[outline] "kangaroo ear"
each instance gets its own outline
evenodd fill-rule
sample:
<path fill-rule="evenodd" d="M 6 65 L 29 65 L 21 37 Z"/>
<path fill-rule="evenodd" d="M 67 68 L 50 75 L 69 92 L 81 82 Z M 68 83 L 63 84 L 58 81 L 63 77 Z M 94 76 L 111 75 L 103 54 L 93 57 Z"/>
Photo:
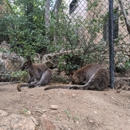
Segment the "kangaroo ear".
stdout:
<path fill-rule="evenodd" d="M 74 83 L 74 81 L 72 73 L 70 76 L 71 82 L 73 85 Z"/>
<path fill-rule="evenodd" d="M 28 63 L 32 63 L 31 57 L 29 56 L 25 57 L 27 58 L 27 61 Z"/>
<path fill-rule="evenodd" d="M 31 60 L 31 57 L 30 56 L 26 56 L 27 60 L 29 60 L 27 59 Z"/>
<path fill-rule="evenodd" d="M 27 58 L 27 61 L 31 61 L 31 57 L 29 56 L 25 57 Z"/>
<path fill-rule="evenodd" d="M 71 73 L 70 78 L 73 83 L 73 75 Z"/>
<path fill-rule="evenodd" d="M 74 76 L 75 70 L 71 70 L 73 71 L 70 71 L 70 76 L 72 79 L 73 74 Z"/>

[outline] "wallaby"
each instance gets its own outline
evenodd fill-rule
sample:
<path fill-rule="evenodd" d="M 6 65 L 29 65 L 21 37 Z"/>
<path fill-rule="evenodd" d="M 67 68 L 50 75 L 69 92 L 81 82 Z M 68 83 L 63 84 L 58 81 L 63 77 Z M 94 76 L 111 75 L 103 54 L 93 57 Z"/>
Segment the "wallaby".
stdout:
<path fill-rule="evenodd" d="M 93 64 L 89 64 L 79 69 L 73 74 L 72 78 L 72 82 L 75 84 L 85 84 L 83 85 L 71 85 L 55 86 L 51 86 L 44 89 L 45 90 L 53 89 L 57 88 L 70 89 L 79 89 L 83 90 L 90 89 L 103 90 L 108 87 L 109 83 L 109 73 L 107 69 L 106 69 L 102 66 L 100 64 L 92 63 Z"/>
<path fill-rule="evenodd" d="M 51 71 L 45 64 L 41 63 L 35 63 L 37 64 L 32 63 L 32 61 L 29 55 L 27 58 L 27 60 L 23 65 L 21 68 L 22 71 L 28 71 L 30 76 L 30 78 L 28 82 L 28 84 L 22 83 L 18 84 L 17 87 L 18 91 L 21 91 L 21 87 L 25 87 L 27 86 L 31 88 L 32 87 L 34 87 L 43 85 L 47 85 L 51 79 L 52 75 L 52 72 Z"/>

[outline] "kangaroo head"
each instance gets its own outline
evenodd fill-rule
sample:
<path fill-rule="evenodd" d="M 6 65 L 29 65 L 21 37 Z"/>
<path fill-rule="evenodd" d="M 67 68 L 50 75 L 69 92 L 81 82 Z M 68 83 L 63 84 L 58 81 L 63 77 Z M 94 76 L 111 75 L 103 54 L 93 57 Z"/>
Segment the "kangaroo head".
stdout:
<path fill-rule="evenodd" d="M 77 85 L 80 81 L 80 78 L 76 75 L 72 75 L 71 78 L 72 83 L 75 84 L 76 83 Z"/>
<path fill-rule="evenodd" d="M 25 62 L 21 68 L 22 71 L 27 70 L 32 66 L 32 62 L 30 56 L 27 56 L 27 61 Z"/>

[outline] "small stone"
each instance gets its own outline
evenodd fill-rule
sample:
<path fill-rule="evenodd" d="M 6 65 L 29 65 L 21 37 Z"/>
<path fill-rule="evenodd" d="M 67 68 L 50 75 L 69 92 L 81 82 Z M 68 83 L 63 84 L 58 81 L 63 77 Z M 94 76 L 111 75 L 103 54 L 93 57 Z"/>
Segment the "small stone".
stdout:
<path fill-rule="evenodd" d="M 31 115 L 31 111 L 28 111 L 27 114 Z"/>
<path fill-rule="evenodd" d="M 95 114 L 97 114 L 97 111 L 94 111 Z"/>
<path fill-rule="evenodd" d="M 73 99 L 75 96 L 76 98 L 76 94 L 72 94 Z"/>
<path fill-rule="evenodd" d="M 44 108 L 42 111 L 43 113 L 47 111 L 45 110 Z"/>
<path fill-rule="evenodd" d="M 34 123 L 34 124 L 38 126 L 39 124 L 39 123 L 33 116 L 29 117 L 31 118 Z"/>
<path fill-rule="evenodd" d="M 122 91 L 120 90 L 116 90 L 117 93 L 120 93 Z"/>
<path fill-rule="evenodd" d="M 3 116 L 7 116 L 9 114 L 7 112 L 0 110 L 0 117 Z"/>
<path fill-rule="evenodd" d="M 59 109 L 58 108 L 58 105 L 51 105 L 50 109 L 55 110 Z"/>

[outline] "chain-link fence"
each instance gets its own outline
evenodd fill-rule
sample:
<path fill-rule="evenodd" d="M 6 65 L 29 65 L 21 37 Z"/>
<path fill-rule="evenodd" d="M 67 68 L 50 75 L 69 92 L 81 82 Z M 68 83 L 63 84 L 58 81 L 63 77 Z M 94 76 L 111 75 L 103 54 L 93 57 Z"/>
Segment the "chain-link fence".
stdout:
<path fill-rule="evenodd" d="M 8 3 L 1 4 L 1 8 L 2 15 L 0 15 L 1 25 L 0 42 L 1 40 L 0 57 L 0 81 L 6 81 L 21 74 L 20 68 L 24 61 L 24 57 L 27 55 L 32 55 L 32 57 L 35 57 L 35 53 L 37 53 L 41 56 L 39 57 L 40 62 L 45 62 L 45 53 L 47 57 L 51 57 L 50 68 L 57 68 L 61 71 L 66 71 L 68 74 L 82 66 L 86 64 L 94 62 L 104 64 L 108 69 L 109 67 L 109 5 L 108 0 L 62 0 L 48 1 L 42 0 L 44 1 L 33 1 L 33 3 L 26 3 L 22 2 L 23 6 L 17 3 L 12 4 Z M 130 0 L 115 0 L 113 7 L 113 21 L 114 27 L 113 31 L 114 49 L 115 69 L 118 65 L 119 68 L 130 68 L 129 55 L 130 57 L 129 38 L 130 40 L 128 29 L 127 27 L 129 26 L 126 21 L 129 21 L 130 18 L 128 14 L 130 13 Z M 7 9 L 4 7 L 8 7 L 9 12 L 8 15 L 3 12 Z M 24 8 L 24 4 L 26 4 L 26 9 Z M 123 12 L 125 12 L 125 16 Z"/>

